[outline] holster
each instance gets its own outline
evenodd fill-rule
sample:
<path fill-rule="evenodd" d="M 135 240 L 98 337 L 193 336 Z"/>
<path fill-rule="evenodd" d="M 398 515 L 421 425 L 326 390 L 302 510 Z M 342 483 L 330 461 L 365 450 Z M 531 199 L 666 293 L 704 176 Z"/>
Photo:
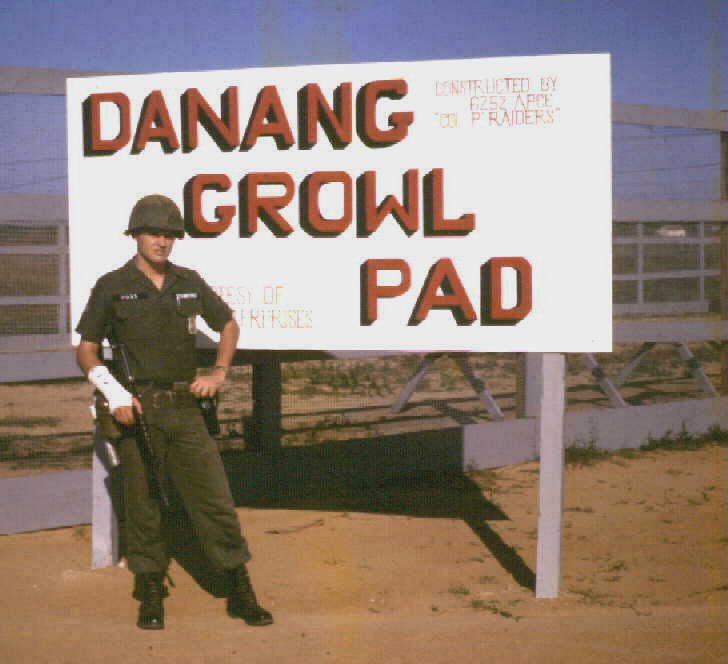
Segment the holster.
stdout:
<path fill-rule="evenodd" d="M 118 441 L 123 435 L 128 434 L 128 429 L 119 423 L 113 416 L 109 409 L 109 406 L 103 394 L 97 390 L 94 393 L 94 406 L 98 431 L 103 438 L 110 441 Z"/>
<path fill-rule="evenodd" d="M 198 404 L 210 437 L 215 437 L 220 435 L 220 428 L 217 410 L 217 397 L 204 397 L 198 399 Z"/>

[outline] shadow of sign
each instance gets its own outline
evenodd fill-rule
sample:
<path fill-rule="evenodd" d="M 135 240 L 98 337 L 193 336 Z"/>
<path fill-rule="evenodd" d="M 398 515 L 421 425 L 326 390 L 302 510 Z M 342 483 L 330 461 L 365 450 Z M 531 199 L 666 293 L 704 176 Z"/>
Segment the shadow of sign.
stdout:
<path fill-rule="evenodd" d="M 535 575 L 515 550 L 506 543 L 489 525 L 489 521 L 508 520 L 507 514 L 483 496 L 482 489 L 462 472 L 463 443 L 460 428 L 327 443 L 304 447 L 283 447 L 272 453 L 242 450 L 223 453 L 223 458 L 235 501 L 238 506 L 331 512 L 358 512 L 428 518 L 460 519 L 467 524 L 497 561 L 520 585 L 530 589 L 535 589 Z M 176 559 L 208 592 L 219 593 L 221 580 L 212 578 L 199 551 L 194 554 L 195 542 L 188 536 L 174 538 Z M 188 526 L 181 520 L 177 526 Z"/>

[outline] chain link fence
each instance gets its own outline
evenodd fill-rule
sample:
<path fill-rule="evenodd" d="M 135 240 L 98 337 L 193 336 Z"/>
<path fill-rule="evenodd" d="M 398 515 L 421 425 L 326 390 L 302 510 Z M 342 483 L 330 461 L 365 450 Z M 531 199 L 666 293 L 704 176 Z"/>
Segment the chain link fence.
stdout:
<path fill-rule="evenodd" d="M 33 356 L 41 374 L 45 350 L 67 348 L 70 342 L 68 246 L 65 98 L 61 96 L 0 93 L 0 194 L 24 197 L 22 205 L 0 210 L 0 353 L 37 351 Z M 419 385 L 408 408 L 398 414 L 389 409 L 417 366 L 419 356 L 391 356 L 367 359 L 294 362 L 283 364 L 283 445 L 301 445 L 450 426 L 489 418 L 467 380 L 447 357 L 438 360 Z M 615 222 L 613 237 L 615 315 L 721 316 L 721 224 L 705 219 L 686 218 L 678 221 L 640 220 Z M 12 384 L 0 382 L 0 476 L 90 467 L 92 446 L 91 387 L 80 378 Z M 725 131 L 614 124 L 614 199 L 673 200 L 719 200 L 726 191 Z M 637 404 L 702 394 L 675 351 L 668 347 L 654 351 L 636 370 L 624 389 L 627 402 Z M 220 403 L 221 449 L 245 446 L 246 427 L 252 408 L 250 366 L 234 368 Z M 509 417 L 515 414 L 516 358 L 514 354 L 472 355 L 471 365 Z M 569 408 L 609 404 L 587 368 L 574 356 L 569 357 Z M 721 346 L 705 343 L 692 348 L 712 380 L 720 383 Z M 604 371 L 617 372 L 639 348 L 635 345 L 621 345 L 598 359 Z"/>

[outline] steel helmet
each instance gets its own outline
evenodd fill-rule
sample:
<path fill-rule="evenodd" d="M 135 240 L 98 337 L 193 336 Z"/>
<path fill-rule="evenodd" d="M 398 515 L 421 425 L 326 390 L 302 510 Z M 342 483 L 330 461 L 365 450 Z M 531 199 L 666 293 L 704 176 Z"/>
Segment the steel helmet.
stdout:
<path fill-rule="evenodd" d="M 179 238 L 184 237 L 184 222 L 178 206 L 168 197 L 158 194 L 146 195 L 138 200 L 131 211 L 128 228 L 124 234 L 131 235 L 145 231 L 153 230 L 172 233 Z"/>

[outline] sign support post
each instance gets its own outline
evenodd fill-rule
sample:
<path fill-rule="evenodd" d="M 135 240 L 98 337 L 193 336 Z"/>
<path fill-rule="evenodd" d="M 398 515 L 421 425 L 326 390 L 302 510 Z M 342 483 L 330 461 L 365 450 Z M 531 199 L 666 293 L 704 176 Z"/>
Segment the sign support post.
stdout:
<path fill-rule="evenodd" d="M 118 564 L 120 559 L 118 521 L 111 497 L 111 473 L 107 464 L 102 458 L 105 441 L 97 430 L 94 435 L 94 449 L 92 461 L 92 569 L 102 568 Z"/>
<path fill-rule="evenodd" d="M 558 596 L 561 576 L 561 548 L 564 472 L 564 420 L 565 398 L 565 356 L 561 353 L 544 353 L 542 364 L 542 389 L 538 419 L 538 434 L 540 458 L 538 536 L 537 549 L 536 598 L 554 598 Z"/>

